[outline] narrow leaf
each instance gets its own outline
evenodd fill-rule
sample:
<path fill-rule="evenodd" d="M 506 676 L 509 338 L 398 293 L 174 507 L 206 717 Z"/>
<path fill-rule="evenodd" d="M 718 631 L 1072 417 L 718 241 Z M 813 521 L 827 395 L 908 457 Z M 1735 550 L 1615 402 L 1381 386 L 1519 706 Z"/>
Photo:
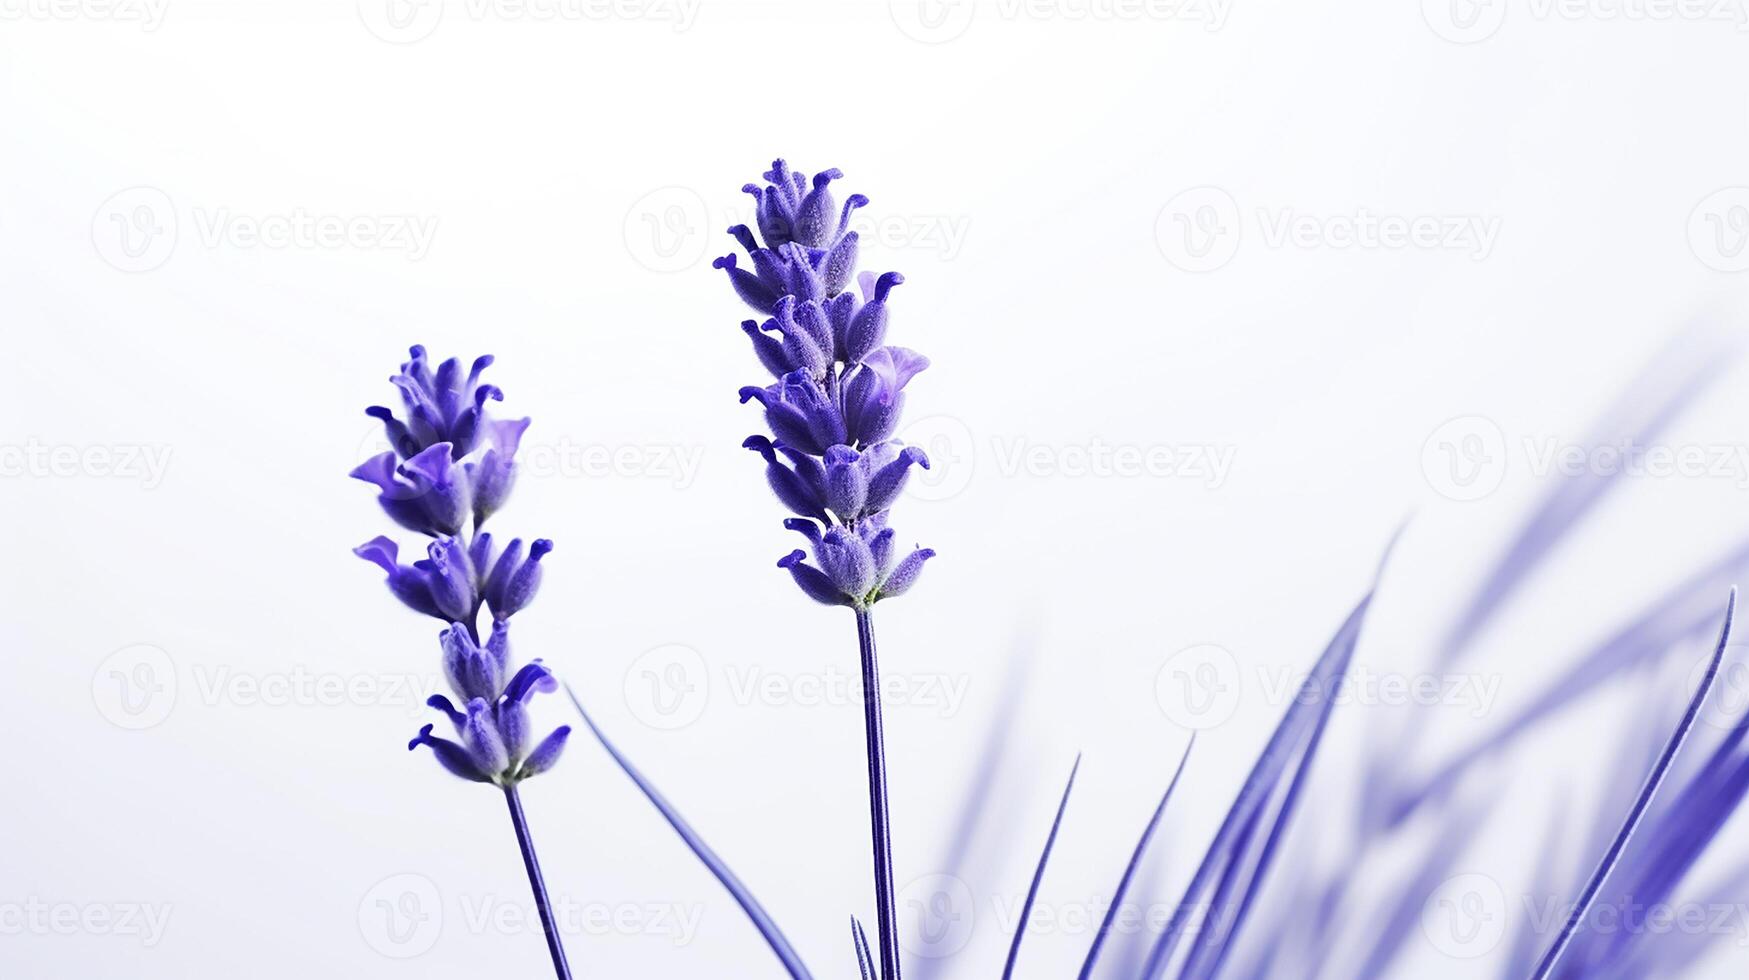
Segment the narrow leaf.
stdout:
<path fill-rule="evenodd" d="M 579 714 L 607 752 L 657 809 L 690 849 L 731 895 L 761 934 L 794 980 L 812 980 L 811 975 L 783 933 L 746 886 L 671 804 L 611 742 L 593 720 L 568 684 L 566 692 Z"/>
<path fill-rule="evenodd" d="M 1552 973 L 1609 875 L 1651 804 L 1671 765 L 1693 726 L 1702 705 L 1713 686 L 1728 642 L 1737 593 L 1733 587 L 1728 602 L 1723 627 L 1706 673 L 1676 729 L 1672 734 L 1615 838 L 1603 856 L 1570 913 L 1560 933 L 1544 955 L 1531 980 L 1546 980 Z"/>
<path fill-rule="evenodd" d="M 866 936 L 860 923 L 853 915 L 851 921 L 853 943 L 855 948 L 862 980 L 873 980 L 874 974 L 874 969 Z"/>
<path fill-rule="evenodd" d="M 1073 765 L 1048 836 L 1033 876 L 1027 895 L 1016 924 L 1015 935 L 1010 947 L 1001 980 L 1010 980 L 1027 923 L 1063 818 L 1081 758 L 1078 754 Z"/>
<path fill-rule="evenodd" d="M 1160 822 L 1165 809 L 1181 776 L 1196 741 L 1193 733 L 1176 770 L 1143 832 L 1118 883 L 1111 903 L 1090 948 L 1079 975 L 1079 980 L 1089 980 L 1101 949 L 1120 909 L 1132 880 L 1137 872 L 1149 844 Z"/>

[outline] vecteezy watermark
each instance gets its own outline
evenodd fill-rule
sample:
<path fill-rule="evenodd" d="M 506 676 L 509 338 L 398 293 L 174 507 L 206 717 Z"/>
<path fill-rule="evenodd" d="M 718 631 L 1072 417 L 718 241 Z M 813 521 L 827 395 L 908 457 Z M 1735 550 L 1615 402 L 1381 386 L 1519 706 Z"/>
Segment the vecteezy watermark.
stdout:
<path fill-rule="evenodd" d="M 1291 207 L 1260 207 L 1252 209 L 1256 236 L 1264 247 L 1275 249 L 1387 251 L 1447 251 L 1478 261 L 1487 259 L 1497 243 L 1503 219 L 1496 215 L 1382 212 L 1364 206 L 1347 213 L 1309 214 Z M 1186 272 L 1210 272 L 1229 264 L 1246 238 L 1245 215 L 1236 199 L 1222 187 L 1206 185 L 1180 191 L 1165 203 L 1156 216 L 1155 241 L 1162 254 L 1172 265 Z"/>
<path fill-rule="evenodd" d="M 169 445 L 116 443 L 79 445 L 48 443 L 33 438 L 21 444 L 0 444 L 0 478 L 57 479 L 87 478 L 136 481 L 143 489 L 152 490 L 161 485 L 171 460 L 172 449 Z"/>
<path fill-rule="evenodd" d="M 163 23 L 169 0 L 0 0 L 0 22 L 71 22 L 80 21 L 138 25 L 143 32 L 153 32 Z"/>
<path fill-rule="evenodd" d="M 32 896 L 20 901 L 0 901 L 0 936 L 85 936 L 118 937 L 136 940 L 142 948 L 152 949 L 161 941 L 170 919 L 172 906 L 165 903 L 54 901 Z"/>
<path fill-rule="evenodd" d="M 362 897 L 357 907 L 357 919 L 361 936 L 369 947 L 384 956 L 397 959 L 416 957 L 430 950 L 440 938 L 443 927 L 443 901 L 436 885 L 428 876 L 412 873 L 404 873 L 391 876 L 373 884 Z"/>
<path fill-rule="evenodd" d="M 1259 666 L 1255 672 L 1254 695 L 1266 704 L 1280 707 L 1291 703 L 1401 707 L 1411 706 L 1461 708 L 1474 718 L 1486 716 L 1497 702 L 1502 679 L 1499 675 L 1476 673 L 1405 673 L 1379 670 L 1358 665 L 1330 679 L 1319 678 L 1304 669 Z M 1177 651 L 1163 660 L 1155 675 L 1155 700 L 1166 718 L 1185 729 L 1206 730 L 1222 725 L 1234 716 L 1247 690 L 1238 660 L 1230 651 L 1216 644 L 1199 644 Z"/>
<path fill-rule="evenodd" d="M 616 22 L 656 22 L 670 25 L 675 32 L 689 31 L 696 21 L 702 0 L 356 0 L 359 16 L 366 29 L 382 40 L 396 44 L 409 44 L 424 40 L 437 30 L 449 10 L 471 22 L 595 23 Z"/>
<path fill-rule="evenodd" d="M 1508 903 L 1501 885 L 1490 876 L 1478 873 L 1465 873 L 1446 879 L 1428 896 L 1423 905 L 1421 920 L 1423 934 L 1434 948 L 1448 957 L 1459 959 L 1475 959 L 1491 953 L 1505 936 L 1508 926 Z"/>
<path fill-rule="evenodd" d="M 1736 186 L 1724 188 L 1714 192 L 1699 202 L 1690 212 L 1686 226 L 1687 239 L 1691 252 L 1707 267 L 1721 272 L 1734 273 L 1749 270 L 1749 187 Z"/>
<path fill-rule="evenodd" d="M 363 895 L 356 910 L 360 933 L 368 946 L 383 956 L 398 959 L 416 958 L 436 946 L 448 926 L 471 935 L 516 936 L 545 934 L 539 910 L 525 895 L 509 898 L 492 894 L 456 894 L 449 903 L 435 882 L 423 875 L 407 873 L 390 876 L 372 885 Z M 698 903 L 584 901 L 557 893 L 548 905 L 556 928 L 563 937 L 590 937 L 616 935 L 665 937 L 677 947 L 692 943 L 702 922 L 704 907 Z"/>
<path fill-rule="evenodd" d="M 669 730 L 681 729 L 697 721 L 714 700 L 738 707 L 759 706 L 779 708 L 826 709 L 864 705 L 867 695 L 860 671 L 828 665 L 818 670 L 799 673 L 774 671 L 755 663 L 723 663 L 715 673 L 695 649 L 681 644 L 668 644 L 644 652 L 630 664 L 622 680 L 623 697 L 632 714 L 652 729 Z M 970 681 L 969 675 L 940 673 L 887 673 L 880 678 L 881 702 L 890 710 L 909 708 L 924 710 L 944 719 L 955 716 L 963 707 Z"/>
<path fill-rule="evenodd" d="M 1742 0 L 1525 0 L 1523 4 L 1513 3 L 1511 17 L 1538 21 L 1658 23 L 1685 22 L 1705 22 L 1730 25 L 1742 31 L 1747 20 Z M 1458 44 L 1474 44 L 1495 36 L 1508 19 L 1508 0 L 1421 0 L 1422 16 L 1434 33 L 1444 40 Z"/>
<path fill-rule="evenodd" d="M 965 490 L 980 467 L 1002 479 L 1070 479 L 1183 480 L 1214 490 L 1224 485 L 1232 471 L 1238 448 L 1227 444 L 1185 442 L 1172 444 L 1111 442 L 1097 436 L 1082 440 L 1040 442 L 1024 436 L 992 435 L 982 441 L 964 421 L 945 414 L 914 419 L 898 435 L 900 442 L 922 448 L 929 460 L 929 469 L 912 469 L 905 492 L 914 499 L 930 501 L 949 500 Z"/>
<path fill-rule="evenodd" d="M 977 18 L 1014 22 L 1084 22 L 1130 24 L 1145 22 L 1199 24 L 1207 32 L 1223 29 L 1232 8 L 1232 0 L 889 0 L 889 10 L 894 23 L 905 36 L 928 45 L 948 42 L 962 36 Z"/>
<path fill-rule="evenodd" d="M 622 236 L 628 252 L 639 264 L 656 273 L 674 273 L 694 267 L 709 255 L 729 253 L 736 246 L 723 232 L 736 223 L 756 227 L 756 217 L 751 208 L 711 208 L 699 191 L 683 186 L 666 186 L 644 194 L 629 206 L 622 223 Z M 970 227 L 969 215 L 913 214 L 873 214 L 866 208 L 852 212 L 848 229 L 857 233 L 862 244 L 893 250 L 913 250 L 930 253 L 950 262 L 962 252 Z"/>
<path fill-rule="evenodd" d="M 240 669 L 224 663 L 194 663 L 181 668 L 163 649 L 143 643 L 116 650 L 99 663 L 92 675 L 93 701 L 102 717 L 119 727 L 133 731 L 153 727 L 166 720 L 179 703 L 192 703 L 207 708 L 305 708 L 400 707 L 411 717 L 424 716 L 427 698 L 447 688 L 438 674 L 320 670 L 297 664 L 278 670 Z"/>
<path fill-rule="evenodd" d="M 930 959 L 948 958 L 963 949 L 974 933 L 977 916 L 976 902 L 972 890 L 963 880 L 951 874 L 935 873 L 913 878 L 896 895 L 896 913 L 900 943 L 913 955 Z"/>
<path fill-rule="evenodd" d="M 1749 445 L 1730 443 L 1645 444 L 1623 439 L 1613 442 L 1581 442 L 1554 436 L 1529 436 L 1512 442 L 1495 422 L 1483 416 L 1462 416 L 1440 424 L 1422 445 L 1422 470 L 1427 482 L 1439 494 L 1455 501 L 1473 501 L 1488 496 L 1500 487 L 1513 460 L 1533 477 L 1604 478 L 1619 476 L 1646 479 L 1708 479 L 1729 481 L 1738 489 L 1749 489 Z"/>
<path fill-rule="evenodd" d="M 115 651 L 104 658 L 97 666 L 92 675 L 92 693 L 94 705 L 102 716 L 118 727 L 129 730 L 143 730 L 156 726 L 168 718 L 176 703 L 178 682 L 175 664 L 164 650 L 148 644 L 134 644 Z"/>
<path fill-rule="evenodd" d="M 629 443 L 611 444 L 577 441 L 566 435 L 553 436 L 537 428 L 522 437 L 516 455 L 518 480 L 568 480 L 629 479 L 667 482 L 675 491 L 691 488 L 698 476 L 706 450 L 703 444 L 663 443 Z M 351 459 L 357 462 L 391 451 L 383 426 L 379 423 L 367 426 Z"/>
<path fill-rule="evenodd" d="M 344 250 L 378 251 L 403 255 L 410 261 L 419 261 L 429 253 L 439 225 L 437 216 L 387 213 L 356 214 L 324 212 L 302 207 L 267 213 L 243 213 L 230 208 L 195 205 L 188 212 L 198 245 L 209 250 L 329 251 Z M 123 272 L 147 272 L 158 268 L 171 258 L 181 239 L 182 219 L 175 201 L 161 189 L 136 186 L 114 194 L 99 206 L 92 220 L 92 240 L 100 257 Z"/>

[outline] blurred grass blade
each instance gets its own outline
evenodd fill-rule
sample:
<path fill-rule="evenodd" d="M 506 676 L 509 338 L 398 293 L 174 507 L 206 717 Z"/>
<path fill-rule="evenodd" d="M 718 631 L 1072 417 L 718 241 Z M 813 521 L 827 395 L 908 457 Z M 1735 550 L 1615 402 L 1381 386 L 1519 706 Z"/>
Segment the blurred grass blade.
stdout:
<path fill-rule="evenodd" d="M 1061 798 L 1049 833 L 1035 870 L 1027 895 L 1016 924 L 1015 935 L 1010 947 L 1001 980 L 1010 980 L 1027 923 L 1061 824 L 1078 769 L 1081 757 L 1077 754 Z"/>
<path fill-rule="evenodd" d="M 1321 733 L 1336 700 L 1331 696 L 1351 659 L 1373 594 L 1370 589 L 1349 615 L 1307 677 L 1241 789 L 1167 925 L 1151 951 L 1143 973 L 1144 980 L 1161 980 L 1190 924 L 1190 919 L 1215 889 L 1229 892 L 1238 884 L 1240 871 L 1245 871 L 1246 899 L 1261 883 L 1278 834 L 1291 817 L 1301 777 L 1308 770 Z M 1207 958 L 1214 943 L 1225 943 L 1237 930 L 1242 913 L 1218 929 L 1205 922 L 1186 960 L 1186 967 Z M 1266 809 L 1279 796 L 1274 829 L 1260 851 L 1253 852 L 1249 845 Z M 1195 976 L 1187 968 L 1181 976 Z M 1284 780 L 1291 781 L 1283 793 Z"/>
<path fill-rule="evenodd" d="M 669 802 L 613 744 L 596 724 L 568 684 L 565 690 L 579 714 L 606 751 L 639 788 L 697 857 L 727 890 L 758 930 L 794 980 L 812 980 L 811 975 L 783 933 L 746 886 Z"/>
<path fill-rule="evenodd" d="M 1093 941 L 1079 975 L 1079 980 L 1089 980 L 1104 942 L 1112 927 L 1130 885 L 1141 863 L 1150 842 L 1160 822 L 1165 809 L 1182 774 L 1195 743 L 1195 733 L 1193 733 L 1174 774 L 1144 830 L 1117 885 L 1112 901 Z"/>
<path fill-rule="evenodd" d="M 1442 644 L 1439 660 L 1444 666 L 1456 662 L 1509 598 L 1572 529 L 1620 482 L 1617 478 L 1626 468 L 1618 467 L 1604 473 L 1590 471 L 1556 481 L 1537 508 L 1522 525 L 1502 557 L 1480 585 Z M 1717 343 L 1699 339 L 1693 329 L 1676 338 L 1620 393 L 1587 439 L 1588 446 L 1651 444 L 1730 361 Z"/>
<path fill-rule="evenodd" d="M 1610 846 L 1603 856 L 1567 918 L 1561 932 L 1547 950 L 1532 976 L 1532 980 L 1547 980 L 1572 940 L 1574 935 L 1645 814 L 1694 724 L 1704 701 L 1712 689 L 1728 643 L 1737 595 L 1733 587 L 1728 602 L 1723 627 L 1706 673 L 1676 729 L 1671 735 L 1657 763 L 1647 778 L 1639 795 Z"/>

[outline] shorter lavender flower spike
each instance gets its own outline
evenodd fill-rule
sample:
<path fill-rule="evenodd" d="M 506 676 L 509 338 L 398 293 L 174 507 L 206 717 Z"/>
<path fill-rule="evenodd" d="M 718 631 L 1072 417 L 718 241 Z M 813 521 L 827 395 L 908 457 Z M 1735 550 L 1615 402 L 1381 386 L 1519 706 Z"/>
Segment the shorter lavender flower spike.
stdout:
<path fill-rule="evenodd" d="M 541 578 L 540 560 L 553 549 L 553 543 L 547 539 L 538 539 L 530 545 L 527 559 L 523 560 L 521 539 L 513 539 L 495 564 L 486 584 L 485 599 L 495 618 L 503 621 L 528 605 L 537 591 Z"/>
<path fill-rule="evenodd" d="M 525 779 L 551 769 L 559 760 L 571 732 L 571 727 L 567 725 L 556 729 L 539 743 L 522 764 L 516 775 L 517 780 Z"/>
<path fill-rule="evenodd" d="M 408 743 L 408 750 L 412 751 L 421 745 L 429 746 L 441 764 L 452 774 L 464 779 L 476 782 L 492 782 L 491 778 L 479 769 L 471 753 L 460 745 L 448 739 L 431 735 L 434 725 L 426 724 L 420 731 L 418 735 Z"/>
<path fill-rule="evenodd" d="M 398 564 L 398 545 L 390 538 L 379 536 L 353 549 L 355 554 L 383 568 L 387 573 L 387 584 L 392 594 L 410 608 L 420 613 L 442 619 L 448 619 L 438 606 L 432 592 L 428 575 L 417 568 Z"/>

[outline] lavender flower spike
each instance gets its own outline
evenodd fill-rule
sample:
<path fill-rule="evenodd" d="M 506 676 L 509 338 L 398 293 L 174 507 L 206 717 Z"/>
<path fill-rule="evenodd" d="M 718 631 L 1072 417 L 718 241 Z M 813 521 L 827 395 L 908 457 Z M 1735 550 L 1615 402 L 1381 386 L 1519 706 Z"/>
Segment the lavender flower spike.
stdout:
<path fill-rule="evenodd" d="M 496 785 L 505 795 L 558 980 L 571 977 L 517 787 L 523 781 L 555 766 L 571 731 L 563 725 L 535 741 L 527 705 L 534 693 L 557 690 L 557 678 L 538 660 L 512 671 L 508 619 L 534 600 L 542 574 L 541 559 L 552 550 L 552 542 L 539 538 L 524 552 L 521 539 L 513 539 L 499 553 L 481 525 L 505 504 L 514 483 L 517 447 L 529 421 L 488 419 L 486 403 L 502 399 L 502 391 L 479 380 L 492 357 L 478 357 L 464 376 L 459 360 L 449 358 L 433 371 L 419 345 L 391 381 L 400 389 L 406 419 L 379 405 L 367 409 L 367 415 L 382 421 L 391 449 L 361 464 L 351 475 L 377 486 L 382 510 L 400 526 L 428 537 L 425 559 L 402 566 L 396 541 L 380 535 L 353 551 L 386 571 L 389 591 L 407 607 L 447 623 L 439 638 L 443 669 L 457 700 L 435 694 L 426 702 L 448 719 L 454 738 L 433 734 L 436 724 L 426 724 L 408 744 L 409 751 L 427 746 L 445 771 L 465 780 Z M 482 641 L 479 613 L 490 610 L 491 630 Z"/>
<path fill-rule="evenodd" d="M 855 275 L 858 235 L 849 228 L 853 211 L 869 202 L 854 194 L 839 208 L 830 186 L 843 175 L 835 168 L 807 177 L 778 159 L 764 176 L 767 183 L 743 188 L 756 199 L 758 235 L 742 224 L 728 232 L 747 253 L 747 269 L 733 253 L 717 260 L 737 295 L 765 319 L 741 322 L 757 359 L 775 381 L 741 388 L 741 402 L 757 402 L 771 435 L 751 435 L 743 444 L 765 459 L 767 482 L 791 517 L 783 524 L 807 538 L 809 549 L 793 551 L 777 562 L 807 597 L 824 604 L 850 607 L 856 614 L 865 690 L 879 691 L 871 613 L 875 603 L 910 591 L 934 551 L 925 547 L 901 551 L 887 519 L 914 468 L 930 465 L 922 450 L 895 440 L 909 382 L 930 363 L 915 351 L 886 344 L 891 290 L 905 281 L 898 273 Z M 864 699 L 881 980 L 898 980 L 899 970 L 879 696 Z"/>

